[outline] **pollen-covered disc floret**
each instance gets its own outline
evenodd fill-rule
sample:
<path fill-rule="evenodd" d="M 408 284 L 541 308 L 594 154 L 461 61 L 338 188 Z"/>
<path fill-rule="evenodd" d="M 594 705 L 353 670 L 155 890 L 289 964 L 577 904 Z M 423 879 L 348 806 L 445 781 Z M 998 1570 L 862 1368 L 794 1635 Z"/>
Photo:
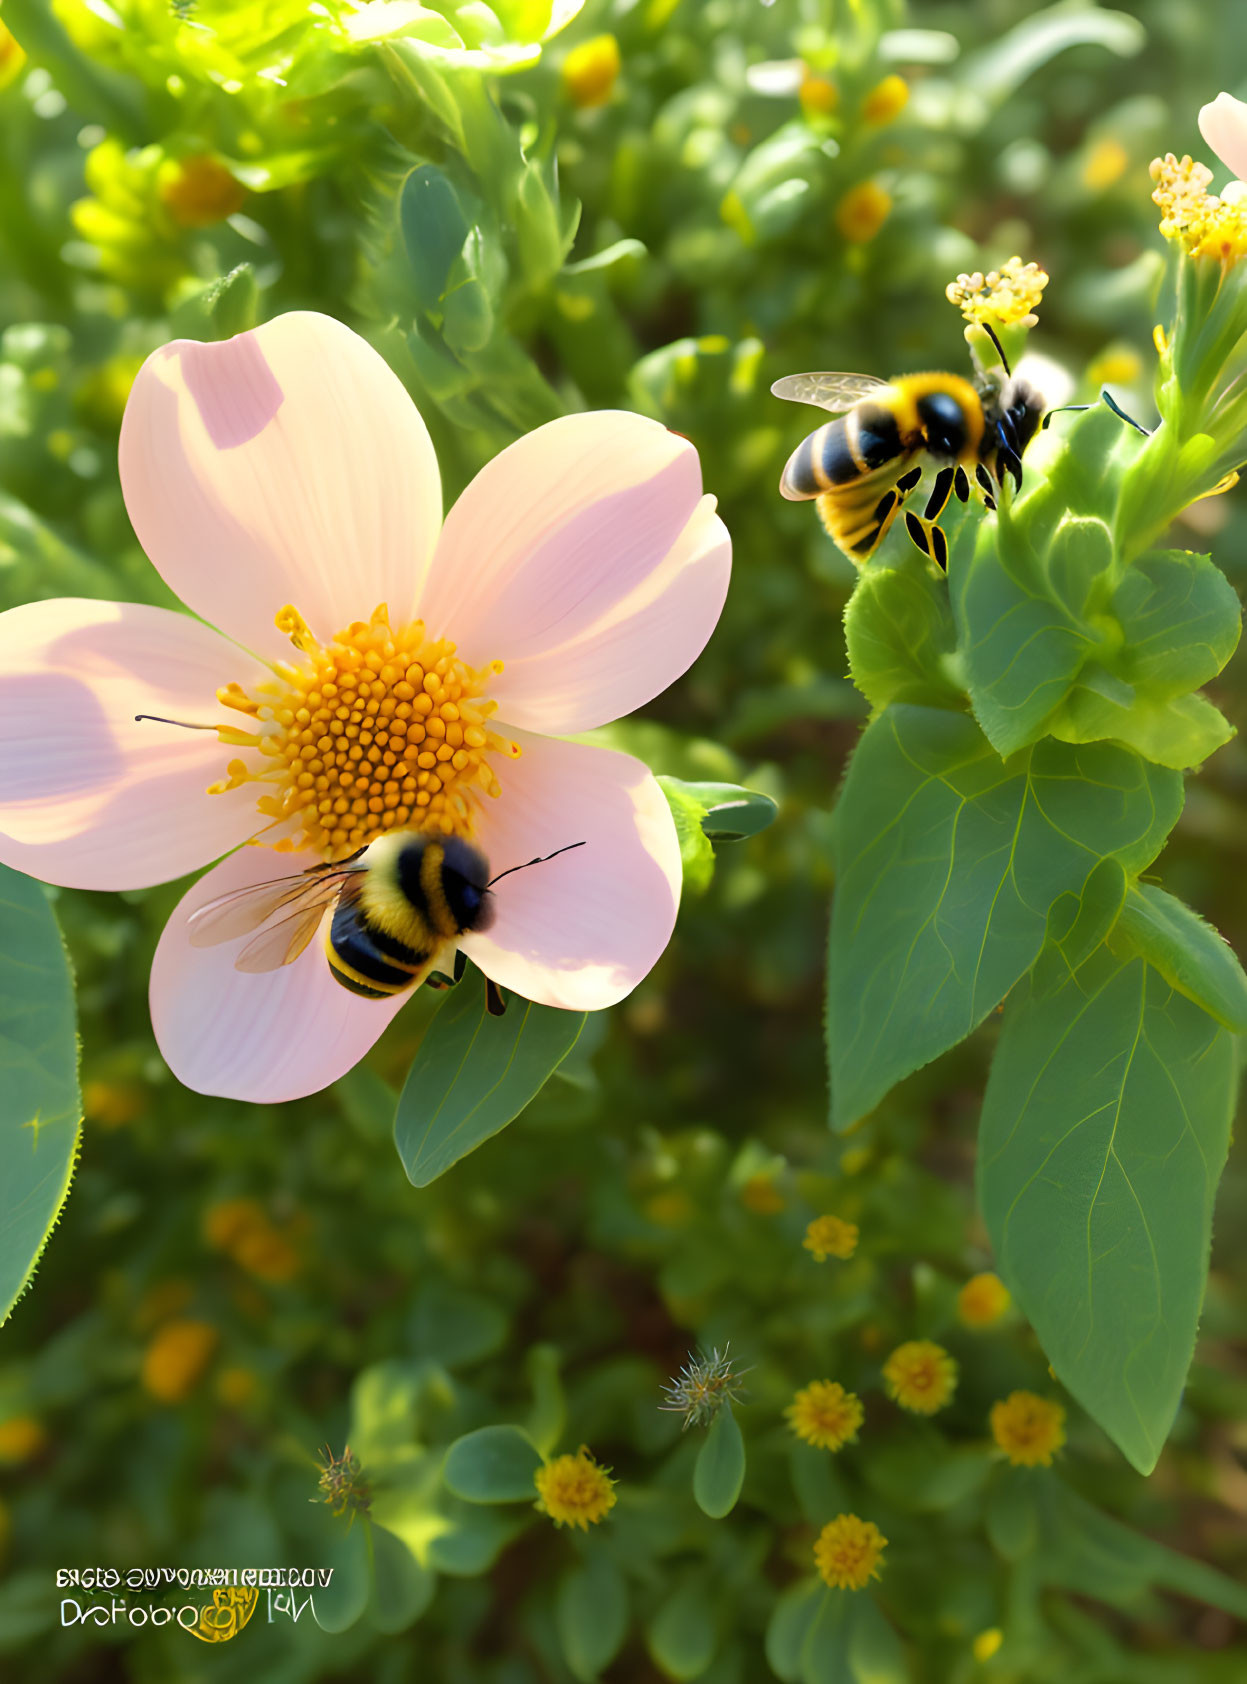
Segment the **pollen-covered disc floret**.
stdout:
<path fill-rule="evenodd" d="M 1187 155 L 1180 160 L 1169 154 L 1152 162 L 1150 172 L 1155 185 L 1152 198 L 1161 210 L 1160 232 L 1168 239 L 1178 241 L 1191 257 L 1233 265 L 1247 253 L 1247 184 L 1230 182 L 1220 195 L 1208 194 L 1213 172 Z"/>
<path fill-rule="evenodd" d="M 518 758 L 519 746 L 489 728 L 497 704 L 483 695 L 490 680 L 503 670 L 501 661 L 474 670 L 458 657 L 453 641 L 429 639 L 420 620 L 395 630 L 383 603 L 366 622 L 354 622 L 327 644 L 320 643 L 293 606 L 281 609 L 275 624 L 289 635 L 302 660 L 274 667 L 274 676 L 248 690 L 234 682 L 217 692 L 219 702 L 244 716 L 245 725 L 220 730 L 223 741 L 257 751 L 260 759 L 230 761 L 227 778 L 212 788 L 215 793 L 253 782 L 260 787 L 257 804 L 277 833 L 273 845 L 282 850 L 314 850 L 330 861 L 344 859 L 389 829 L 411 828 L 471 836 L 480 799 L 501 792 L 492 760 Z"/>
<path fill-rule="evenodd" d="M 1034 262 L 1024 264 L 1016 254 L 997 270 L 970 274 L 962 273 L 946 287 L 946 298 L 959 308 L 967 322 L 1000 326 L 1034 327 L 1038 319 L 1035 314 L 1049 279 L 1047 273 Z"/>

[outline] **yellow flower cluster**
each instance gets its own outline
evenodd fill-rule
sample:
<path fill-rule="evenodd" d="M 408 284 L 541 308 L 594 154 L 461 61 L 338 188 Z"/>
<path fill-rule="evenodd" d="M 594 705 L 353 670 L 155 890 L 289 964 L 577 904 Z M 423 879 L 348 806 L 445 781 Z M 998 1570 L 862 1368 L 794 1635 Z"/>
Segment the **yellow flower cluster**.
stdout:
<path fill-rule="evenodd" d="M 540 1496 L 536 1507 L 560 1526 L 565 1524 L 587 1531 L 590 1524 L 599 1523 L 615 1505 L 614 1481 L 608 1470 L 595 1463 L 587 1447 L 583 1446 L 574 1454 L 565 1454 L 545 1463 L 533 1477 Z"/>
<path fill-rule="evenodd" d="M 798 1391 L 785 1413 L 796 1436 L 815 1447 L 835 1452 L 855 1440 L 864 1417 L 863 1407 L 859 1397 L 835 1381 L 819 1380 Z"/>
<path fill-rule="evenodd" d="M 1220 196 L 1207 193 L 1213 172 L 1187 155 L 1180 160 L 1169 154 L 1152 162 L 1150 172 L 1155 185 L 1152 197 L 1161 211 L 1160 231 L 1165 238 L 1177 241 L 1192 258 L 1219 262 L 1230 267 L 1247 253 L 1247 183 L 1231 182 Z"/>
<path fill-rule="evenodd" d="M 870 1579 L 879 1576 L 878 1567 L 888 1541 L 875 1525 L 852 1514 L 840 1514 L 823 1528 L 814 1546 L 815 1563 L 820 1576 L 831 1588 L 859 1590 L 865 1588 Z"/>
<path fill-rule="evenodd" d="M 287 1235 L 273 1224 L 257 1200 L 243 1198 L 219 1202 L 208 1209 L 204 1219 L 204 1235 L 210 1245 L 226 1254 L 256 1278 L 270 1283 L 282 1283 L 293 1279 L 300 1269 L 302 1260 Z"/>
<path fill-rule="evenodd" d="M 845 1261 L 852 1257 L 858 1243 L 859 1231 L 857 1226 L 831 1214 L 824 1214 L 809 1223 L 802 1244 L 818 1262 L 825 1262 L 830 1256 Z"/>
<path fill-rule="evenodd" d="M 1046 272 L 1033 262 L 1024 264 L 1016 254 L 998 269 L 986 273 L 961 274 L 946 287 L 946 296 L 970 323 L 1031 327 L 1037 323 L 1036 311 L 1049 278 Z"/>
<path fill-rule="evenodd" d="M 188 1318 L 166 1322 L 154 1335 L 144 1354 L 141 1373 L 142 1383 L 146 1391 L 159 1402 L 172 1404 L 184 1400 L 200 1381 L 215 1353 L 219 1340 L 218 1331 L 208 1323 Z"/>

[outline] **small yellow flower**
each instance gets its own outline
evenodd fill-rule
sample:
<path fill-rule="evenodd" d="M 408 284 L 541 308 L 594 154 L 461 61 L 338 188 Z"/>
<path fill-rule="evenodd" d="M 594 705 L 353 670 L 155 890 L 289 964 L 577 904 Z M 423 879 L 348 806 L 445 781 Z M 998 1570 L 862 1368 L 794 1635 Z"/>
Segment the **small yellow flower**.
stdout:
<path fill-rule="evenodd" d="M 559 1525 L 566 1524 L 587 1531 L 589 1525 L 599 1523 L 616 1503 L 614 1484 L 608 1471 L 595 1463 L 586 1447 L 582 1446 L 576 1454 L 565 1454 L 545 1463 L 535 1474 L 534 1479 L 539 1495 L 536 1507 Z"/>
<path fill-rule="evenodd" d="M 885 77 L 870 90 L 862 103 L 861 114 L 865 122 L 878 125 L 884 125 L 891 122 L 903 111 L 909 100 L 909 86 L 901 76 L 893 73 Z"/>
<path fill-rule="evenodd" d="M 0 1463 L 11 1465 L 21 1465 L 35 1458 L 45 1447 L 48 1441 L 45 1429 L 38 1420 L 30 1416 L 14 1416 L 0 1423 Z"/>
<path fill-rule="evenodd" d="M 857 1226 L 831 1214 L 824 1214 L 811 1221 L 807 1228 L 802 1244 L 804 1248 L 811 1252 L 817 1262 L 825 1262 L 830 1256 L 844 1261 L 851 1258 L 858 1244 L 859 1230 Z"/>
<path fill-rule="evenodd" d="M 209 1208 L 204 1217 L 204 1234 L 209 1243 L 226 1254 L 255 1277 L 268 1282 L 279 1283 L 292 1280 L 302 1266 L 299 1254 L 284 1235 L 272 1223 L 258 1201 L 244 1198 L 224 1201 Z"/>
<path fill-rule="evenodd" d="M 960 1290 L 957 1300 L 957 1313 L 963 1324 L 971 1328 L 986 1328 L 997 1322 L 1011 1306 L 1011 1295 L 997 1275 L 991 1272 L 984 1272 L 976 1275 L 966 1282 Z"/>
<path fill-rule="evenodd" d="M 680 1227 L 691 1221 L 696 1214 L 696 1208 L 689 1194 L 681 1188 L 667 1188 L 652 1194 L 645 1204 L 645 1214 L 649 1220 L 659 1226 L 670 1227 Z"/>
<path fill-rule="evenodd" d="M 839 91 L 835 83 L 826 77 L 812 73 L 807 69 L 798 91 L 798 96 L 802 109 L 807 116 L 826 116 L 835 112 L 839 104 Z"/>
<path fill-rule="evenodd" d="M 793 1432 L 806 1443 L 834 1452 L 855 1440 L 863 1419 L 863 1407 L 858 1396 L 833 1381 L 815 1381 L 796 1393 L 792 1404 L 784 1411 Z"/>
<path fill-rule="evenodd" d="M 973 1641 L 972 1650 L 975 1661 L 983 1665 L 998 1652 L 1003 1642 L 1003 1632 L 998 1628 L 987 1628 L 976 1635 Z"/>
<path fill-rule="evenodd" d="M 990 1414 L 990 1427 L 996 1444 L 1014 1466 L 1050 1466 L 1055 1453 L 1065 1444 L 1065 1410 L 1060 1404 L 1024 1390 L 1019 1390 L 993 1405 Z"/>
<path fill-rule="evenodd" d="M 972 323 L 990 322 L 996 325 L 1033 327 L 1038 319 L 1035 313 L 1049 279 L 1045 271 L 1033 262 L 1023 265 L 1020 257 L 1015 255 L 998 269 L 987 273 L 961 274 L 945 288 L 947 299 L 959 308 L 966 321 Z"/>
<path fill-rule="evenodd" d="M 893 203 L 891 196 L 875 180 L 867 180 L 851 188 L 840 200 L 835 211 L 836 226 L 845 239 L 854 244 L 867 244 L 876 237 L 891 211 Z"/>
<path fill-rule="evenodd" d="M 572 104 L 582 109 L 598 108 L 609 100 L 621 68 L 621 52 L 613 34 L 603 33 L 570 49 L 562 64 L 561 77 L 563 91 Z"/>
<path fill-rule="evenodd" d="M 879 1577 L 879 1566 L 887 1541 L 875 1525 L 852 1514 L 840 1514 L 823 1528 L 814 1546 L 815 1563 L 820 1576 L 828 1586 L 838 1589 L 863 1590 L 871 1578 Z"/>
<path fill-rule="evenodd" d="M 785 1208 L 785 1201 L 772 1176 L 766 1173 L 759 1173 L 748 1178 L 740 1187 L 740 1198 L 744 1207 L 757 1215 L 776 1215 Z"/>
<path fill-rule="evenodd" d="M 1129 154 L 1119 140 L 1106 136 L 1094 143 L 1086 154 L 1082 169 L 1082 181 L 1091 192 L 1102 192 L 1115 184 L 1124 175 L 1130 164 Z"/>
<path fill-rule="evenodd" d="M 246 199 L 246 191 L 222 163 L 207 153 L 164 162 L 158 174 L 159 198 L 176 223 L 185 228 L 208 227 L 223 221 L 241 209 Z"/>
<path fill-rule="evenodd" d="M 956 1362 L 944 1348 L 930 1341 L 920 1340 L 904 1343 L 891 1353 L 883 1368 L 883 1376 L 888 1393 L 902 1408 L 918 1414 L 931 1415 L 951 1401 L 956 1386 L 958 1371 Z"/>
<path fill-rule="evenodd" d="M 215 1352 L 219 1338 L 217 1330 L 207 1323 L 191 1319 L 167 1322 L 152 1338 L 144 1355 L 141 1374 L 143 1386 L 152 1397 L 163 1403 L 176 1403 L 185 1399 L 201 1379 Z"/>

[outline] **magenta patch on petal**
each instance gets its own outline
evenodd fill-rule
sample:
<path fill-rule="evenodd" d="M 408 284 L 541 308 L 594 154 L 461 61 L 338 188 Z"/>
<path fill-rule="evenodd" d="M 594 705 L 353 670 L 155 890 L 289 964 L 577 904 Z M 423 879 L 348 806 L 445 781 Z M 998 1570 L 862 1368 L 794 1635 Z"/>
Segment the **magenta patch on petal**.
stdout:
<path fill-rule="evenodd" d="M 262 433 L 273 421 L 286 397 L 256 337 L 248 333 L 223 344 L 184 343 L 179 354 L 186 384 L 214 447 L 225 450 L 241 447 Z"/>

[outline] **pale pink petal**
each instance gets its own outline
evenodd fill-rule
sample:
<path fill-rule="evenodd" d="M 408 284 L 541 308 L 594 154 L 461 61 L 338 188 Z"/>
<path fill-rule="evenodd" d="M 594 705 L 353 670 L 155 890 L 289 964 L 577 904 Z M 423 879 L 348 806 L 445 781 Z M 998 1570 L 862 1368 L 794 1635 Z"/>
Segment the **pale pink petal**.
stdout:
<path fill-rule="evenodd" d="M 482 810 L 479 839 L 494 875 L 567 844 L 583 841 L 585 846 L 503 879 L 495 890 L 496 918 L 492 929 L 463 938 L 464 952 L 500 985 L 538 1003 L 574 1010 L 604 1009 L 627 995 L 655 964 L 671 938 L 682 884 L 680 851 L 669 807 L 655 778 L 641 762 L 618 752 L 516 732 L 523 756 L 501 770 L 502 793 Z"/>
<path fill-rule="evenodd" d="M 369 344 L 331 317 L 298 311 L 222 343 L 174 342 L 151 355 L 139 373 L 126 408 L 120 440 L 120 470 L 126 504 L 139 541 L 171 587 L 197 614 L 266 658 L 290 658 L 290 642 L 273 625 L 275 614 L 290 602 L 323 639 L 386 602 L 396 623 L 408 618 L 440 525 L 441 499 L 437 462 L 424 423 L 397 377 Z"/>
<path fill-rule="evenodd" d="M 410 996 L 375 1002 L 355 996 L 333 979 L 321 940 L 316 938 L 294 963 L 267 974 L 242 973 L 233 967 L 236 956 L 250 938 L 244 937 L 213 947 L 192 947 L 186 925 L 191 913 L 216 897 L 320 863 L 318 855 L 279 854 L 260 846 L 243 848 L 202 877 L 175 907 L 158 944 L 151 973 L 150 1006 L 155 1037 L 166 1062 L 182 1084 L 200 1093 L 259 1103 L 273 1103 L 299 1098 L 322 1089 L 355 1066 Z"/>
<path fill-rule="evenodd" d="M 1238 180 L 1247 180 L 1247 104 L 1222 91 L 1214 101 L 1200 108 L 1198 123 L 1203 138 Z"/>
<path fill-rule="evenodd" d="M 694 446 L 654 421 L 628 412 L 604 411 L 570 416 L 545 425 L 510 446 L 482 469 L 450 511 L 419 601 L 419 612 L 434 635 L 451 637 L 471 665 L 532 659 L 577 639 L 644 584 L 678 542 L 701 499 L 700 467 Z"/>
<path fill-rule="evenodd" d="M 715 628 L 727 593 L 731 564 L 731 539 L 710 498 L 705 498 L 664 558 L 634 592 L 614 605 L 602 618 L 563 645 L 507 661 L 503 673 L 489 687 L 508 723 L 542 733 L 570 736 L 626 715 L 664 690 L 692 664 Z"/>
<path fill-rule="evenodd" d="M 184 615 L 155 607 L 77 599 L 35 602 L 0 615 L 0 861 L 48 882 L 89 889 L 137 888 L 177 878 L 236 847 L 264 823 L 246 789 L 209 797 L 207 787 L 222 777 L 232 754 L 214 735 L 134 718 L 140 712 L 196 723 L 226 722 L 232 717 L 215 702 L 215 688 L 240 667 L 239 652 L 208 627 Z"/>

